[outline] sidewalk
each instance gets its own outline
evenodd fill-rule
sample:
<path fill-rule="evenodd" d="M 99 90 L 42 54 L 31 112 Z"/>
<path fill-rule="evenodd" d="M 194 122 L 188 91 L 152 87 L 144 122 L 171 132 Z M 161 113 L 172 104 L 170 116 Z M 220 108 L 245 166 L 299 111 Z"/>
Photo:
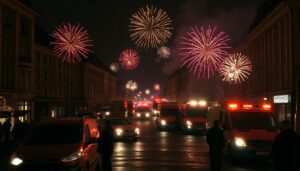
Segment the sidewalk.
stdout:
<path fill-rule="evenodd" d="M 4 171 L 8 170 L 8 167 L 10 155 L 15 147 L 15 145 L 16 145 L 14 141 L 11 141 L 7 142 L 0 142 L 0 170 L 2 171 Z"/>

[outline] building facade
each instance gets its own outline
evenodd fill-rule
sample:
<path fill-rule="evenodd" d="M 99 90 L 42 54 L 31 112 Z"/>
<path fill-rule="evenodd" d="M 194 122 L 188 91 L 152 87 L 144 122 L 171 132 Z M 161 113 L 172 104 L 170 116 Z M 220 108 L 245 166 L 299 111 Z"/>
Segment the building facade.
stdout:
<path fill-rule="evenodd" d="M 10 106 L 15 110 L 29 111 L 23 115 L 19 117 L 23 120 L 39 120 L 46 117 L 52 117 L 71 116 L 76 115 L 82 112 L 95 112 L 102 105 L 106 105 L 117 98 L 118 84 L 116 77 L 109 69 L 101 63 L 97 57 L 91 55 L 89 59 L 85 60 L 78 64 L 71 64 L 63 61 L 55 56 L 49 47 L 49 40 L 48 33 L 42 32 L 36 27 L 35 20 L 37 13 L 18 0 L 0 0 L 0 85 L 0 97 L 6 99 L 6 104 Z M 0 121 L 3 121 L 4 116 L 0 114 Z"/>
<path fill-rule="evenodd" d="M 300 0 L 283 0 L 278 2 L 274 8 L 254 26 L 247 35 L 242 43 L 235 48 L 235 51 L 240 52 L 246 55 L 252 60 L 253 66 L 253 70 L 248 80 L 244 83 L 240 85 L 227 86 L 226 93 L 229 98 L 247 98 L 255 100 L 269 100 L 274 104 L 274 108 L 278 121 L 286 119 L 290 120 L 298 126 L 299 126 L 300 113 L 299 90 L 300 86 L 299 81 L 299 70 L 300 46 L 299 42 L 300 22 L 300 15 L 299 11 L 300 7 Z M 263 6 L 260 8 L 267 8 Z"/>
<path fill-rule="evenodd" d="M 17 0 L 2 0 L 0 3 L 0 53 L 0 96 L 2 96 L 6 99 L 6 103 L 13 107 L 16 110 L 25 110 L 32 111 L 32 100 L 34 96 L 33 67 L 34 45 L 34 32 L 35 18 L 38 14 Z M 30 120 L 32 116 L 30 113 L 20 119 L 26 120 Z"/>
<path fill-rule="evenodd" d="M 224 94 L 222 85 L 223 83 L 217 78 L 210 79 L 206 79 L 198 78 L 186 69 L 184 68 L 180 68 L 173 73 L 168 77 L 167 84 L 165 90 L 165 96 L 169 99 L 175 100 L 182 103 L 185 103 L 191 100 L 206 100 L 211 102 L 221 100 L 219 99 L 224 99 Z"/>

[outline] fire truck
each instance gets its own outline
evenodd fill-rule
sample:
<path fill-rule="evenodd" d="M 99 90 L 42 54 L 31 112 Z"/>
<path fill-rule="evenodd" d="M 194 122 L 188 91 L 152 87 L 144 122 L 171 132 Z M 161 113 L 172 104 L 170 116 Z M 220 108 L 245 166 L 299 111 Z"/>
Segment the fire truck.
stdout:
<path fill-rule="evenodd" d="M 174 129 L 178 129 L 180 125 L 179 123 L 180 121 L 180 105 L 176 102 L 164 102 L 160 104 L 159 109 L 159 114 L 156 120 L 157 129 L 160 130 Z"/>
<path fill-rule="evenodd" d="M 267 103 L 258 104 L 246 103 L 240 103 L 234 102 L 232 103 L 228 103 L 224 106 L 214 107 L 209 108 L 209 112 L 208 119 L 210 128 L 212 126 L 214 120 L 219 120 L 223 128 L 226 141 L 226 148 L 228 152 L 230 159 L 234 162 L 244 158 L 264 158 L 269 159 L 273 142 L 278 131 L 278 126 L 275 120 L 271 105 Z"/>
<path fill-rule="evenodd" d="M 207 128 L 208 124 L 208 106 L 206 101 L 204 100 L 200 100 L 202 101 L 191 101 L 186 104 L 184 104 L 182 105 L 181 116 L 180 122 L 183 133 L 206 133 Z"/>

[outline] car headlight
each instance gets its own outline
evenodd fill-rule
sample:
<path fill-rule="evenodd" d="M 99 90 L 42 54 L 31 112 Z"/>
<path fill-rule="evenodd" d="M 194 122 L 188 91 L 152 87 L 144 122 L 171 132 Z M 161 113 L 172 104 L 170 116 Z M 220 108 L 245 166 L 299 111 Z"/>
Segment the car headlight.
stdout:
<path fill-rule="evenodd" d="M 186 121 L 186 125 L 188 126 L 192 126 L 192 122 L 190 121 Z"/>
<path fill-rule="evenodd" d="M 161 122 L 160 122 L 162 126 L 165 126 L 167 124 L 165 120 L 161 120 Z"/>
<path fill-rule="evenodd" d="M 139 113 L 137 113 L 137 117 L 141 117 L 141 114 Z"/>
<path fill-rule="evenodd" d="M 123 130 L 119 128 L 115 130 L 117 136 L 119 136 L 123 134 Z"/>
<path fill-rule="evenodd" d="M 146 117 L 150 117 L 150 113 L 146 113 Z"/>
<path fill-rule="evenodd" d="M 10 164 L 16 166 L 18 166 L 23 163 L 23 160 L 18 157 L 13 157 L 11 160 Z"/>
<path fill-rule="evenodd" d="M 135 128 L 135 133 L 139 135 L 140 133 L 140 129 L 139 128 Z"/>
<path fill-rule="evenodd" d="M 73 153 L 66 157 L 62 159 L 62 162 L 69 163 L 67 162 L 71 162 L 77 160 L 81 157 L 83 156 L 83 149 L 80 149 L 80 150 Z"/>
<path fill-rule="evenodd" d="M 105 115 L 108 116 L 110 115 L 110 112 L 106 112 Z"/>
<path fill-rule="evenodd" d="M 235 141 L 234 141 L 236 146 L 239 147 L 246 147 L 246 144 L 244 139 L 239 137 L 235 137 Z"/>

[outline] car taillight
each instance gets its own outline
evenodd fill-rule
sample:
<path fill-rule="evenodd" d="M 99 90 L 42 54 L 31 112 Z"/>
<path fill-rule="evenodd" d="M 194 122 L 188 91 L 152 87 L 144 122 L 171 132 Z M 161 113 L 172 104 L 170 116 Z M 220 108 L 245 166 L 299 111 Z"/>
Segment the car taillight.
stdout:
<path fill-rule="evenodd" d="M 253 105 L 249 104 L 245 104 L 244 103 L 243 108 L 247 108 L 248 109 L 253 108 Z"/>
<path fill-rule="evenodd" d="M 271 105 L 269 104 L 264 104 L 262 105 L 263 109 L 268 110 L 272 109 L 271 108 Z"/>
<path fill-rule="evenodd" d="M 227 106 L 231 109 L 235 109 L 239 106 L 237 104 L 233 103 L 232 103 Z"/>

